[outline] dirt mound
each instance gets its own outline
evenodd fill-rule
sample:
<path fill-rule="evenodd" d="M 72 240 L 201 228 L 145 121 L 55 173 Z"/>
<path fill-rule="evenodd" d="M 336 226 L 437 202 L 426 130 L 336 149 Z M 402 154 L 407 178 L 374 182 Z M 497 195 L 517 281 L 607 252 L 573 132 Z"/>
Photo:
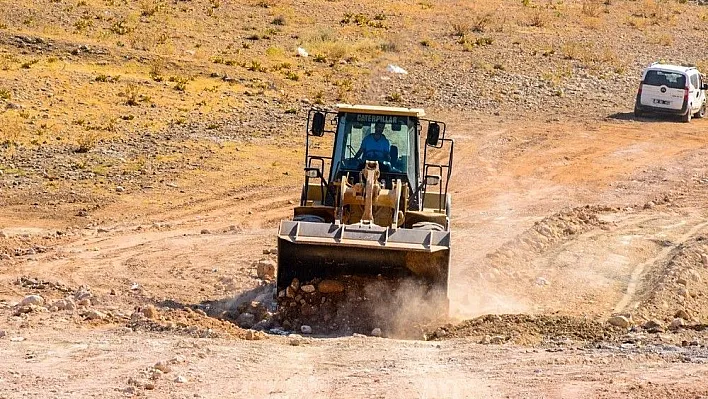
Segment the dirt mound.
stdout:
<path fill-rule="evenodd" d="M 685 323 L 689 325 L 699 323 L 701 316 L 708 313 L 708 287 L 704 284 L 708 279 L 708 236 L 700 235 L 677 246 L 669 255 L 663 266 L 653 268 L 651 273 L 645 277 L 638 295 L 641 299 L 636 309 L 633 313 L 638 320 L 655 320 L 671 324 L 677 317 L 684 322 L 675 322 L 682 325 Z"/>
<path fill-rule="evenodd" d="M 588 206 L 575 208 L 549 216 L 535 223 L 533 227 L 503 245 L 496 251 L 486 256 L 494 265 L 518 262 L 521 258 L 526 261 L 534 255 L 542 253 L 552 247 L 573 237 L 596 228 L 603 228 L 607 223 L 599 219 L 597 215 L 601 212 L 613 211 L 613 208 L 586 205 Z"/>
<path fill-rule="evenodd" d="M 554 315 L 508 315 L 488 315 L 465 321 L 457 325 L 446 325 L 426 334 L 426 339 L 433 340 L 456 338 L 470 338 L 483 343 L 510 343 L 524 345 L 533 345 L 546 343 L 563 342 L 570 340 L 595 342 L 614 339 L 627 331 L 595 320 L 578 317 Z"/>
<path fill-rule="evenodd" d="M 131 321 L 127 323 L 127 327 L 135 331 L 145 331 L 184 335 L 202 338 L 234 338 L 245 339 L 247 335 L 246 331 L 230 321 L 218 318 L 208 316 L 205 312 L 198 309 L 194 310 L 188 307 L 180 309 L 169 309 L 157 311 L 153 314 L 144 311 L 137 311 L 131 317 Z"/>
<path fill-rule="evenodd" d="M 317 279 L 302 283 L 296 280 L 286 289 L 278 293 L 278 310 L 277 319 L 283 328 L 299 331 L 305 326 L 309 326 L 314 334 L 337 335 L 348 335 L 354 333 L 381 335 L 391 337 L 421 339 L 425 328 L 446 313 L 447 299 L 435 292 L 431 292 L 426 284 L 410 279 L 400 279 L 358 276 L 345 276 L 334 280 L 323 280 Z"/>

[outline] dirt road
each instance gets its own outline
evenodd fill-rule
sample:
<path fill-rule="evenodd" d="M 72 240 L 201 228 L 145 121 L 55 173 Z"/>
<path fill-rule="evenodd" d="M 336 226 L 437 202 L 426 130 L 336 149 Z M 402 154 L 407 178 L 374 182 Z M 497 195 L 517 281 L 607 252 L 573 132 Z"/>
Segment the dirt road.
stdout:
<path fill-rule="evenodd" d="M 466 123 L 463 115 L 446 115 L 457 143 L 453 179 L 453 259 L 451 294 L 454 322 L 428 336 L 431 341 L 365 337 L 294 338 L 272 334 L 254 336 L 232 324 L 199 311 L 205 303 L 251 299 L 267 292 L 253 267 L 275 243 L 277 221 L 287 217 L 300 192 L 294 178 L 278 186 L 234 191 L 218 187 L 191 200 L 165 205 L 156 213 L 149 197 L 118 202 L 91 212 L 94 222 L 80 229 L 67 226 L 59 214 L 19 219 L 14 215 L 0 214 L 2 248 L 14 251 L 10 259 L 0 261 L 0 352 L 0 397 L 292 397 L 503 397 L 696 398 L 708 392 L 704 323 L 708 309 L 706 228 L 706 120 L 689 124 L 655 120 L 635 121 L 623 114 L 599 122 L 573 123 L 487 119 Z M 90 302 L 73 310 L 41 310 L 15 315 L 24 295 L 39 294 L 49 304 L 67 296 L 83 296 Z M 607 319 L 622 312 L 633 327 L 610 327 Z M 166 373 L 155 373 L 155 362 L 170 363 Z M 495 316 L 457 324 L 485 314 L 521 314 L 517 316 Z M 142 317 L 152 304 L 157 315 Z M 646 322 L 655 321 L 660 328 L 648 329 Z M 87 314 L 88 309 L 98 310 L 100 318 Z"/>

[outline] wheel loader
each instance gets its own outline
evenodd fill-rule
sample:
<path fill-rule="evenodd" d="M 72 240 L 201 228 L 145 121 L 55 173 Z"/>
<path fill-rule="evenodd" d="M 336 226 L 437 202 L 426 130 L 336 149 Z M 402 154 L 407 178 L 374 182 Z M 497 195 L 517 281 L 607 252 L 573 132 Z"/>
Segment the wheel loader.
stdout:
<path fill-rule="evenodd" d="M 281 221 L 278 234 L 277 295 L 283 297 L 291 283 L 348 276 L 374 276 L 390 278 L 410 278 L 425 284 L 436 297 L 443 300 L 446 313 L 450 252 L 450 223 L 451 201 L 448 185 L 452 169 L 454 141 L 445 137 L 446 126 L 443 122 L 425 119 L 424 109 L 341 104 L 332 109 L 311 109 L 308 114 L 304 175 L 300 204 L 294 208 L 293 219 Z M 377 149 L 369 151 L 363 146 L 378 129 L 388 144 L 379 144 Z"/>

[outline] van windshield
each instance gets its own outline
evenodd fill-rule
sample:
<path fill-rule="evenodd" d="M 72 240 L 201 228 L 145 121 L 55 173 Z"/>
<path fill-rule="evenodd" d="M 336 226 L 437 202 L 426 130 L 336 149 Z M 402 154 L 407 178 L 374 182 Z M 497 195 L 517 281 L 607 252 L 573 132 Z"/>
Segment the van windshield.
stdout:
<path fill-rule="evenodd" d="M 647 72 L 647 73 L 643 83 L 648 85 L 655 86 L 666 86 L 670 88 L 677 89 L 684 89 L 686 86 L 686 81 L 685 76 L 679 73 L 674 72 L 670 72 L 655 70 L 651 70 Z"/>

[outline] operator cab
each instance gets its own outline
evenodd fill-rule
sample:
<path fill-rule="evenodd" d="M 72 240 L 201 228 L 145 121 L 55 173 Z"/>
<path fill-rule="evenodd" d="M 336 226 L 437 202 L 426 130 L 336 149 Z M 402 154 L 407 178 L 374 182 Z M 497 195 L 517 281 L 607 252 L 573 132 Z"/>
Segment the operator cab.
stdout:
<path fill-rule="evenodd" d="M 365 106 L 338 105 L 337 126 L 329 181 L 337 181 L 346 175 L 351 183 L 358 183 L 359 173 L 363 168 L 367 161 L 377 161 L 385 187 L 389 188 L 395 179 L 400 179 L 405 182 L 414 182 L 418 181 L 417 158 L 419 117 L 423 115 L 423 111 L 416 109 L 403 109 L 377 107 L 375 111 Z"/>

